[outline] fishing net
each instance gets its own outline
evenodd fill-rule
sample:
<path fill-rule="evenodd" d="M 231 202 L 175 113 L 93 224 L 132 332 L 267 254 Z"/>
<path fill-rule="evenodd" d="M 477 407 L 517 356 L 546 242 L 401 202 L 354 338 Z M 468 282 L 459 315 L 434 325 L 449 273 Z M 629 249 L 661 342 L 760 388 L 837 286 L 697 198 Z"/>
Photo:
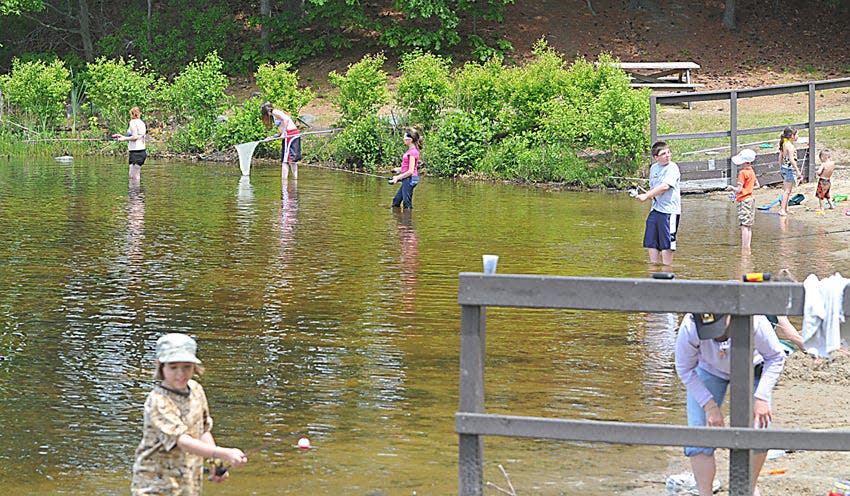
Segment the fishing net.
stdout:
<path fill-rule="evenodd" d="M 238 155 L 240 168 L 243 176 L 248 176 L 250 173 L 251 162 L 253 154 L 260 141 L 255 141 L 234 145 Z"/>

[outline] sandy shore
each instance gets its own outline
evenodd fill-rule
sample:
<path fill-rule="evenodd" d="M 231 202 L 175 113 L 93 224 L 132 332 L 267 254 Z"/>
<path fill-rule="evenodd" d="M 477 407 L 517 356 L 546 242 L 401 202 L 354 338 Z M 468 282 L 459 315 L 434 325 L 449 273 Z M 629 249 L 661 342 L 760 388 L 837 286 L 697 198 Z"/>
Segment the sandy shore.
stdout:
<path fill-rule="evenodd" d="M 775 426 L 779 428 L 800 429 L 850 429 L 850 356 L 836 352 L 831 362 L 816 364 L 812 358 L 801 353 L 792 354 L 788 359 L 774 395 Z M 759 488 L 763 496 L 825 496 L 836 479 L 850 479 L 850 452 L 790 452 L 779 458 L 767 461 L 760 479 Z M 808 183 L 795 188 L 794 193 L 803 193 L 806 199 L 801 205 L 790 207 L 792 213 L 786 222 L 805 222 L 838 239 L 850 240 L 850 202 L 838 202 L 835 209 L 819 212 L 815 192 L 816 184 Z M 669 475 L 690 471 L 690 466 L 679 448 L 669 448 L 671 456 L 670 465 L 657 473 L 646 475 L 644 486 L 631 489 L 621 493 L 630 496 L 655 496 L 664 494 L 664 482 Z M 720 495 L 729 495 L 728 476 L 728 450 L 718 450 L 718 478 L 721 483 Z M 849 175 L 847 169 L 838 169 L 833 177 L 832 194 L 850 194 L 850 180 L 841 180 Z M 776 187 L 758 189 L 754 194 L 757 206 L 771 202 L 781 194 L 781 189 Z M 766 474 L 772 470 L 784 470 L 784 474 L 774 475 Z M 850 248 L 845 248 L 846 257 L 850 260 Z M 710 195 L 726 195 L 729 193 L 715 192 Z M 778 212 L 778 205 L 770 210 Z"/>

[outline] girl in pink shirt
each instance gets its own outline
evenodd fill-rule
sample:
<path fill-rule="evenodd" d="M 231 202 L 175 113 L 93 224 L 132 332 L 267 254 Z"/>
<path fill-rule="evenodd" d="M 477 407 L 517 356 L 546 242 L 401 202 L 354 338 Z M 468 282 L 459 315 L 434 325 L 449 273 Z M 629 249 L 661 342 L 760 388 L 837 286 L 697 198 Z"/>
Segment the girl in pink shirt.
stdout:
<path fill-rule="evenodd" d="M 405 132 L 404 139 L 404 143 L 408 146 L 408 150 L 404 153 L 401 167 L 393 171 L 398 173 L 389 180 L 390 184 L 394 184 L 401 181 L 401 186 L 398 190 L 392 202 L 392 208 L 398 208 L 403 205 L 404 209 L 412 209 L 412 203 L 413 191 L 419 180 L 418 167 L 420 160 L 420 150 L 422 146 L 422 139 L 418 132 L 415 128 L 410 128 Z"/>

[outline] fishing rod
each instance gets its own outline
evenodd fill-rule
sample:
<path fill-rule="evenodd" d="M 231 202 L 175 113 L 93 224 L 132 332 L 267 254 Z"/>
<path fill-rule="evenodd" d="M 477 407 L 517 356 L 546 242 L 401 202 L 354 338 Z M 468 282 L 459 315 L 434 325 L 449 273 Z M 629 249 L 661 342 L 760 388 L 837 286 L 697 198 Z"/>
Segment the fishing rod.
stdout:
<path fill-rule="evenodd" d="M 328 128 L 326 129 L 321 129 L 313 131 L 300 132 L 296 135 L 284 135 L 273 137 L 265 138 L 264 140 L 260 140 L 260 142 L 269 142 L 279 140 L 286 138 L 292 138 L 300 136 L 309 135 L 321 134 L 332 133 L 343 130 L 343 128 Z"/>
<path fill-rule="evenodd" d="M 43 142 L 66 141 L 115 141 L 115 139 L 110 137 L 104 137 L 102 138 L 55 138 L 33 139 L 29 139 L 25 140 L 26 143 Z"/>
<path fill-rule="evenodd" d="M 205 467 L 204 471 L 209 474 L 209 480 L 212 480 L 213 475 L 220 477 L 224 475 L 229 470 L 230 466 L 228 463 L 220 458 L 212 458 L 207 460 L 209 467 Z M 278 446 L 288 441 L 285 439 L 276 439 L 268 442 L 245 451 L 246 457 L 253 454 L 260 452 L 269 448 Z M 314 449 L 308 438 L 303 437 L 299 439 L 297 444 L 292 446 L 301 450 L 305 450 Z"/>

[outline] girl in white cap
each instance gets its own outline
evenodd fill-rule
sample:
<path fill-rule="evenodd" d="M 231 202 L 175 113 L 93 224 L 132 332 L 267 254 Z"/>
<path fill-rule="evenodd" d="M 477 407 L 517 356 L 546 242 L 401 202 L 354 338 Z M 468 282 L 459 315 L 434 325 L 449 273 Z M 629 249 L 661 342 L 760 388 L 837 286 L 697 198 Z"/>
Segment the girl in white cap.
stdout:
<path fill-rule="evenodd" d="M 155 378 L 161 381 L 149 394 L 144 406 L 143 437 L 136 451 L 133 469 L 132 495 L 169 495 L 196 496 L 201 494 L 203 462 L 205 458 L 222 461 L 225 466 L 239 467 L 247 463 L 247 456 L 240 449 L 217 447 L 211 432 L 213 422 L 203 388 L 192 377 L 203 373 L 201 362 L 196 357 L 196 341 L 185 334 L 171 333 L 159 338 L 156 345 L 156 371 Z M 227 478 L 229 474 L 224 470 L 215 470 L 210 475 L 211 480 L 219 482 Z"/>

